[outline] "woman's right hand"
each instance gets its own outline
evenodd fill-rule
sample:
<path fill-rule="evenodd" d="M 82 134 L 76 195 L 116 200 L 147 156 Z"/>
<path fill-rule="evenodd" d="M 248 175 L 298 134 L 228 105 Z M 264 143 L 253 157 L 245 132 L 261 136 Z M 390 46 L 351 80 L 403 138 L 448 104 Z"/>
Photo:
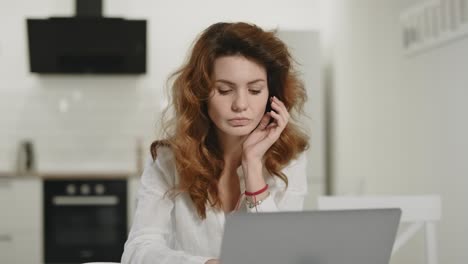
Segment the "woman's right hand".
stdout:
<path fill-rule="evenodd" d="M 220 261 L 217 259 L 210 259 L 212 260 L 208 260 L 205 264 L 220 264 Z"/>

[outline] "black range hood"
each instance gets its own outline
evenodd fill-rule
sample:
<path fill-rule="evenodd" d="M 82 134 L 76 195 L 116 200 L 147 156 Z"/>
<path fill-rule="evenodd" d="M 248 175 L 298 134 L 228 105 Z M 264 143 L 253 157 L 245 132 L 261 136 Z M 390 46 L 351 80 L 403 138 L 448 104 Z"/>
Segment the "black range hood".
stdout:
<path fill-rule="evenodd" d="M 29 50 L 30 71 L 36 73 L 56 73 L 79 74 L 83 73 L 102 74 L 141 74 L 146 72 L 146 20 L 129 20 L 121 18 L 110 18 L 102 17 L 102 0 L 76 0 L 76 17 L 53 17 L 46 19 L 27 19 L 27 27 Z"/>

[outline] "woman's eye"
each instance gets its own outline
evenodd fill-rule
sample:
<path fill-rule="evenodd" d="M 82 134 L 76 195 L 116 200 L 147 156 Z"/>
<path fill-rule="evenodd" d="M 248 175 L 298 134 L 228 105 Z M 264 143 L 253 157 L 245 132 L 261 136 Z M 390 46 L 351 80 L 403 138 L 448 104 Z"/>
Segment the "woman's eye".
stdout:
<path fill-rule="evenodd" d="M 261 90 L 251 90 L 249 91 L 253 94 L 260 94 L 261 92 Z"/>
<path fill-rule="evenodd" d="M 223 90 L 219 89 L 218 92 L 222 95 L 228 94 L 231 90 Z"/>

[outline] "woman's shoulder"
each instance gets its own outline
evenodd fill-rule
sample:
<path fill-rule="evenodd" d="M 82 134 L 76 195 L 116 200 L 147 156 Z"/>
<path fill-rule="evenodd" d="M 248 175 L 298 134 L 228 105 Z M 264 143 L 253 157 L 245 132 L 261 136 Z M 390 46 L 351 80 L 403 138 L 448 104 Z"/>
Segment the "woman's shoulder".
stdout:
<path fill-rule="evenodd" d="M 290 161 L 286 166 L 286 167 L 283 169 L 288 171 L 293 170 L 297 171 L 297 170 L 301 171 L 305 169 L 307 165 L 307 154 L 305 151 L 297 155 L 297 157 L 291 160 Z"/>
<path fill-rule="evenodd" d="M 288 179 L 289 184 L 288 185 L 293 188 L 301 188 L 304 184 L 307 185 L 307 153 L 302 151 L 297 157 L 293 159 L 282 169 L 282 173 L 284 173 Z M 274 177 L 277 184 L 282 185 L 286 184 L 283 181 L 276 177 Z"/>
<path fill-rule="evenodd" d="M 174 160 L 174 153 L 170 146 L 163 145 L 159 146 L 154 150 L 152 149 L 150 153 L 150 157 L 152 161 L 161 163 L 159 164 L 161 165 L 165 165 L 170 162 Z"/>
<path fill-rule="evenodd" d="M 151 176 L 161 177 L 170 185 L 174 185 L 176 180 L 176 170 L 174 153 L 170 146 L 166 145 L 161 145 L 156 148 L 152 148 L 147 158 L 145 167 L 149 168 L 150 174 L 158 174 Z"/>

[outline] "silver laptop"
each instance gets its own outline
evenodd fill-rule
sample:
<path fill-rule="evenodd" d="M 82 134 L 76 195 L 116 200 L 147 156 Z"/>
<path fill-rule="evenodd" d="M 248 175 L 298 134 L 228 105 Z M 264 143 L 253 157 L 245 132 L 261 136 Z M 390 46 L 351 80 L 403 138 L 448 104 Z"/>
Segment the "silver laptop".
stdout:
<path fill-rule="evenodd" d="M 221 249 L 221 264 L 228 264 L 318 264 L 388 264 L 398 227 L 401 214 L 401 209 L 374 209 L 290 212 L 266 213 L 235 213 L 227 217 Z"/>

